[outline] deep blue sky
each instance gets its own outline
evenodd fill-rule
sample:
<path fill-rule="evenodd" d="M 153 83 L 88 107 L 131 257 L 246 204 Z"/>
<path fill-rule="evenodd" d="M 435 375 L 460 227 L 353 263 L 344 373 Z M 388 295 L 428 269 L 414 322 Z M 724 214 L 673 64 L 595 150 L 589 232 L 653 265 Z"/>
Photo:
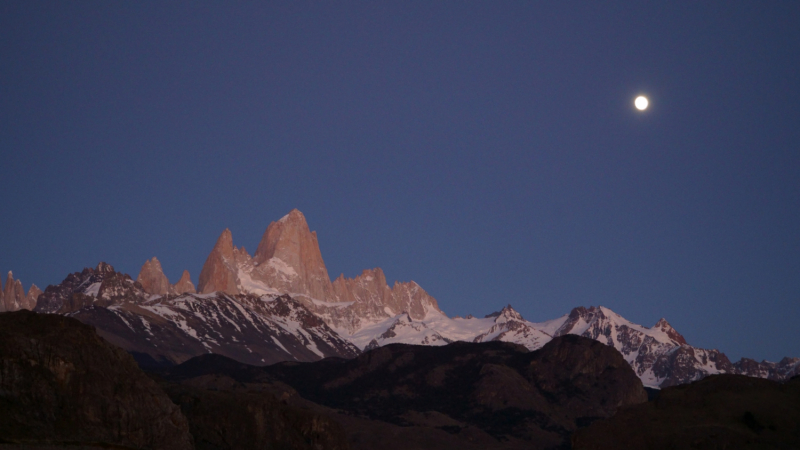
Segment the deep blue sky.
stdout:
<path fill-rule="evenodd" d="M 452 315 L 485 315 L 510 303 L 531 321 L 552 319 L 579 305 L 602 305 L 649 327 L 663 315 L 694 345 L 720 349 L 733 358 L 800 356 L 800 62 L 800 2 L 622 2 L 601 6 L 593 2 L 424 2 L 201 2 L 0 2 L 0 178 L 3 218 L 0 224 L 0 269 L 43 287 L 102 259 L 135 277 L 145 259 L 157 255 L 173 283 L 186 268 L 195 280 L 220 231 L 231 228 L 235 243 L 253 251 L 268 224 L 297 207 L 318 234 L 330 275 L 356 276 L 363 269 L 381 266 L 390 280 L 416 280 Z M 637 94 L 649 95 L 652 108 L 640 114 L 631 103 Z"/>

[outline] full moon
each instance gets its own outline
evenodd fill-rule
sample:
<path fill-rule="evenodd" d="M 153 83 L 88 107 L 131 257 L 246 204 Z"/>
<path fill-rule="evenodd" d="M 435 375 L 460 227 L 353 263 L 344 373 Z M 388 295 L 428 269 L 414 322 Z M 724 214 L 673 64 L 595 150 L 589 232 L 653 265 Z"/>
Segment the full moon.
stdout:
<path fill-rule="evenodd" d="M 641 111 L 645 110 L 648 106 L 649 102 L 647 98 L 643 96 L 639 96 L 635 99 L 634 103 L 636 108 Z"/>

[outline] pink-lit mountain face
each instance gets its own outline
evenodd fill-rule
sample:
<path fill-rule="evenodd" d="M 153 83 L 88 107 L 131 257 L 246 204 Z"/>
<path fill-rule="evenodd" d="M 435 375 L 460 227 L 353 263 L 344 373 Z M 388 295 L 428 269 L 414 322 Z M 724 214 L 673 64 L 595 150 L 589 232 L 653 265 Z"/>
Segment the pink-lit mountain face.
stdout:
<path fill-rule="evenodd" d="M 5 283 L 5 290 L 0 279 L 0 312 L 9 312 L 23 309 L 32 310 L 36 305 L 37 298 L 42 292 L 35 284 L 31 285 L 26 295 L 23 286 L 21 280 L 15 280 L 11 271 L 9 271 Z"/>
<path fill-rule="evenodd" d="M 352 279 L 341 276 L 332 282 L 322 258 L 316 234 L 310 230 L 303 214 L 295 209 L 278 221 L 269 224 L 254 255 L 250 256 L 244 248 L 234 247 L 230 230 L 225 230 L 218 239 L 201 272 L 198 287 L 200 294 L 221 291 L 233 295 L 246 292 L 257 295 L 276 295 L 289 294 L 323 319 L 330 326 L 345 335 L 350 335 L 365 327 L 405 312 L 414 320 L 421 320 L 430 314 L 441 314 L 437 302 L 415 282 L 397 283 L 390 287 L 381 268 L 371 269 Z"/>
<path fill-rule="evenodd" d="M 389 285 L 381 268 L 365 270 L 356 278 L 339 277 L 331 282 L 315 236 L 300 211 L 295 210 L 267 227 L 254 255 L 234 245 L 231 231 L 223 230 L 201 270 L 196 292 L 187 271 L 176 285 L 169 282 L 156 257 L 145 263 L 136 281 L 105 264 L 70 275 L 59 285 L 50 287 L 38 297 L 36 311 L 69 315 L 96 326 L 101 336 L 135 354 L 145 355 L 156 362 L 175 363 L 203 353 L 219 353 L 250 364 L 267 364 L 279 361 L 310 361 L 330 356 L 348 357 L 391 343 L 442 345 L 457 341 L 479 342 L 494 341 L 512 342 L 536 351 L 557 336 L 572 334 L 594 339 L 618 350 L 646 386 L 663 387 L 690 382 L 716 373 L 734 373 L 782 381 L 800 373 L 800 358 L 785 358 L 777 363 L 744 359 L 734 364 L 720 351 L 693 347 L 663 318 L 650 328 L 635 324 L 605 307 L 578 307 L 561 317 L 541 323 L 529 322 L 510 306 L 483 318 L 447 317 L 434 298 L 413 281 Z"/>

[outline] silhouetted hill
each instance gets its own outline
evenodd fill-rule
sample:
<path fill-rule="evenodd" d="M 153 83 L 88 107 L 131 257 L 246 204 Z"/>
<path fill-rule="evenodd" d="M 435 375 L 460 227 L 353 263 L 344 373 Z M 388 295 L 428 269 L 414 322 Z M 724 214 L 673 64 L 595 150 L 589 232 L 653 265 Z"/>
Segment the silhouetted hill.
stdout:
<path fill-rule="evenodd" d="M 632 369 L 617 351 L 594 340 L 571 335 L 554 339 L 540 350 L 531 352 L 519 345 L 501 342 L 473 343 L 459 342 L 440 347 L 393 344 L 373 350 L 351 360 L 331 358 L 311 363 L 281 363 L 265 367 L 248 367 L 231 360 L 210 355 L 195 358 L 165 372 L 165 379 L 217 389 L 226 386 L 260 386 L 298 404 L 303 403 L 298 397 L 316 403 L 305 407 L 331 413 L 345 427 L 352 448 L 373 448 L 379 444 L 384 449 L 409 448 L 408 432 L 429 434 L 425 441 L 414 441 L 414 448 L 518 448 L 534 446 L 542 448 L 567 448 L 570 433 L 594 420 L 611 416 L 619 407 L 645 402 L 648 396 Z"/>
<path fill-rule="evenodd" d="M 141 371 L 129 354 L 105 341 L 94 328 L 71 318 L 52 314 L 39 314 L 24 311 L 0 313 L 0 448 L 26 450 L 84 449 L 235 450 L 255 448 L 311 450 L 346 450 L 348 446 L 341 426 L 329 417 L 287 405 L 269 391 L 240 389 L 237 383 L 227 385 L 222 389 L 173 384 L 161 380 L 161 386 Z M 210 370 L 234 370 L 251 367 L 214 354 L 191 362 Z"/>
<path fill-rule="evenodd" d="M 30 445 L 105 445 L 152 449 L 193 449 L 187 421 L 163 391 L 139 369 L 131 356 L 99 337 L 93 328 L 67 317 L 21 311 L 0 314 L 0 430 L 0 442 Z"/>
<path fill-rule="evenodd" d="M 711 376 L 691 384 L 665 388 L 654 401 L 625 408 L 612 418 L 593 423 L 590 427 L 578 431 L 573 438 L 574 450 L 639 449 L 648 450 L 685 449 L 800 449 L 800 378 L 796 377 L 784 384 L 769 380 L 727 374 Z"/>

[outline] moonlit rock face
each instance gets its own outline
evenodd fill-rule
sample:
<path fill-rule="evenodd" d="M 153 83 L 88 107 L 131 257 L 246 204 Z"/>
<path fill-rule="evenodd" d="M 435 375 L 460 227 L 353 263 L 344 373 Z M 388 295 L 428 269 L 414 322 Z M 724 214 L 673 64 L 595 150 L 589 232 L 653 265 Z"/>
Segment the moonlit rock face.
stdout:
<path fill-rule="evenodd" d="M 648 106 L 649 102 L 647 98 L 643 96 L 640 96 L 635 99 L 635 105 L 637 109 L 641 111 L 645 110 Z"/>

